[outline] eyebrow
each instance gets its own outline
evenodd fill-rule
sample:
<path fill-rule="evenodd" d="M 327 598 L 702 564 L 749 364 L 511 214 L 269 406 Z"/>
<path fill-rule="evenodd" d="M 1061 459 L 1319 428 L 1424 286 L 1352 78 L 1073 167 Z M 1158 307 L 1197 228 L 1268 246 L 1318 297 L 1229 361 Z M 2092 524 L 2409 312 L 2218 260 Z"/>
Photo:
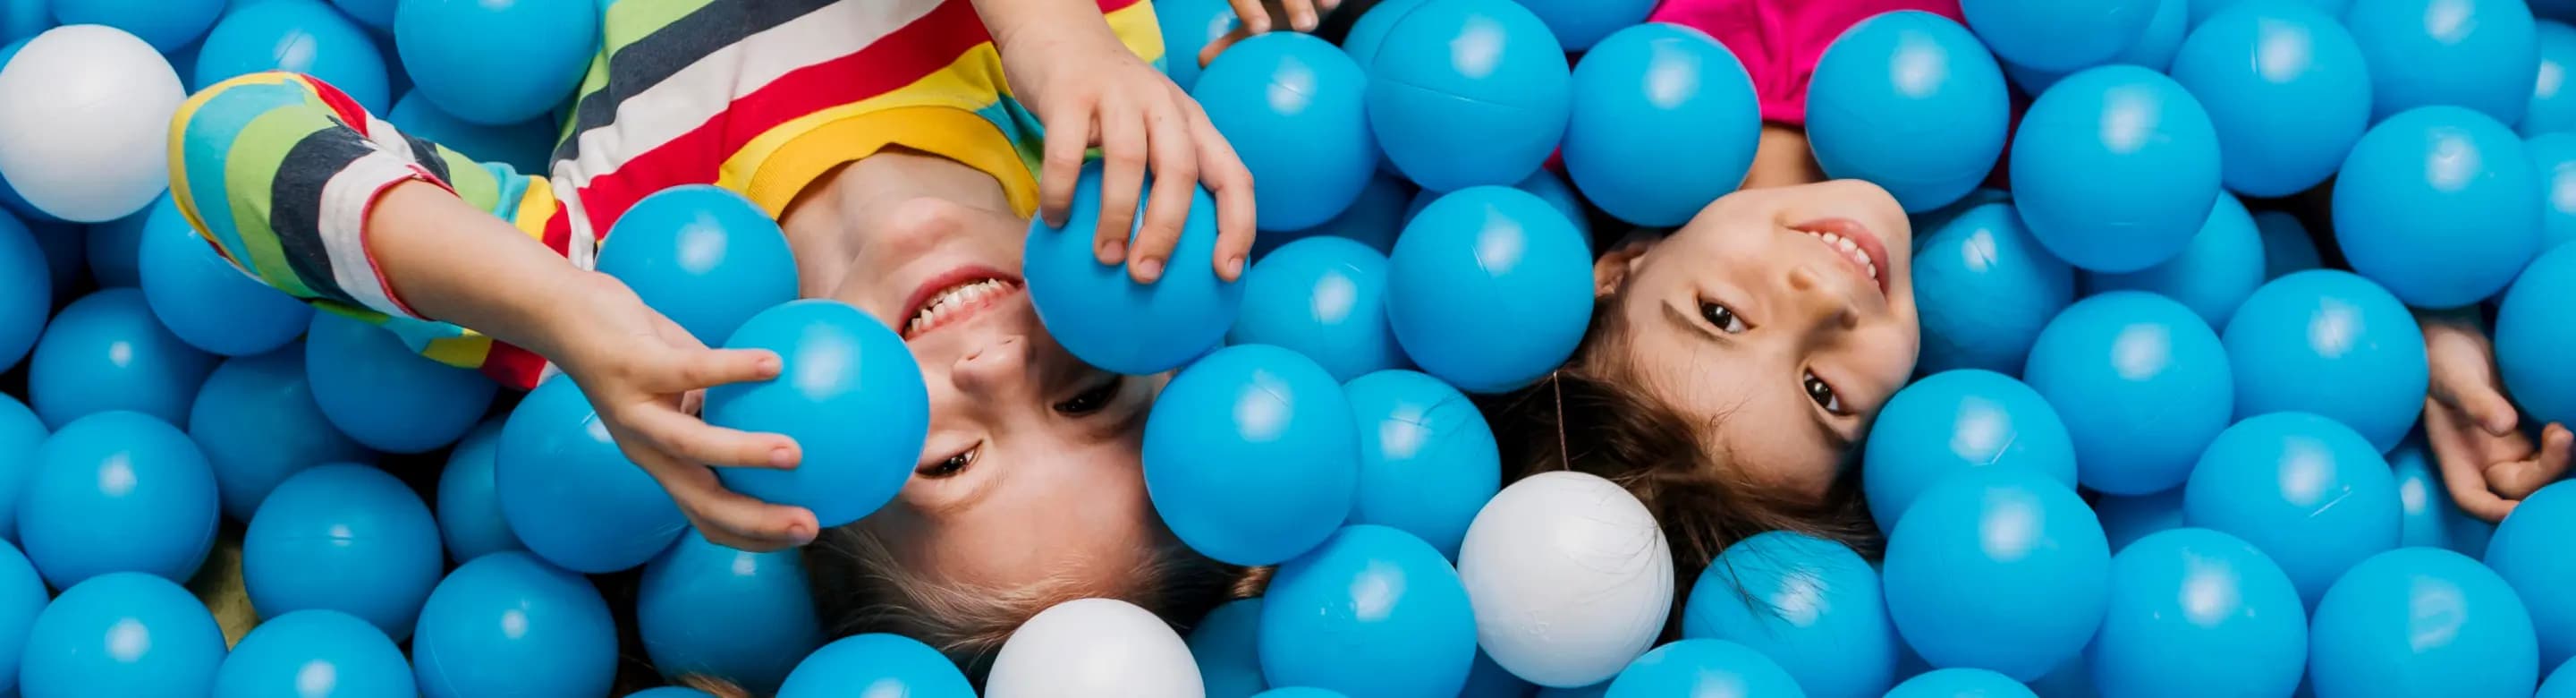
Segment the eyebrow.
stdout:
<path fill-rule="evenodd" d="M 1141 430 L 1150 413 L 1154 401 L 1149 395 L 1146 399 L 1128 400 L 1127 392 L 1143 387 L 1144 382 L 1133 377 L 1119 377 L 1118 395 L 1112 397 L 1113 404 L 1107 410 L 1078 418 L 1089 427 L 1084 433 L 1092 443 L 1112 441 Z M 1117 404 L 1122 400 L 1134 406 Z"/>

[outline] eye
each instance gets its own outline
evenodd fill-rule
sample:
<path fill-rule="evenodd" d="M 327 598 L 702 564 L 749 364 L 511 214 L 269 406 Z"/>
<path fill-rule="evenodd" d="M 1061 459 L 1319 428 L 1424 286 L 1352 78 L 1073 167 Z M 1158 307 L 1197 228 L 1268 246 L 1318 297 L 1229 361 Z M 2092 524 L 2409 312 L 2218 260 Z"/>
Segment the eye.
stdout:
<path fill-rule="evenodd" d="M 1811 372 L 1807 372 L 1803 378 L 1803 389 L 1810 399 L 1828 412 L 1837 415 L 1845 414 L 1845 410 L 1834 388 L 1828 383 Z"/>
<path fill-rule="evenodd" d="M 939 461 L 916 469 L 916 476 L 935 479 L 952 477 L 966 469 L 975 461 L 980 449 L 980 443 L 978 447 L 971 447 L 953 454 Z"/>
<path fill-rule="evenodd" d="M 1061 414 L 1077 416 L 1092 414 L 1101 410 L 1118 394 L 1124 383 L 1124 377 L 1112 375 L 1085 391 L 1055 405 L 1053 409 Z"/>
<path fill-rule="evenodd" d="M 1702 300 L 1698 306 L 1702 318 L 1721 331 L 1728 334 L 1740 334 L 1749 329 L 1731 308 L 1717 302 Z"/>

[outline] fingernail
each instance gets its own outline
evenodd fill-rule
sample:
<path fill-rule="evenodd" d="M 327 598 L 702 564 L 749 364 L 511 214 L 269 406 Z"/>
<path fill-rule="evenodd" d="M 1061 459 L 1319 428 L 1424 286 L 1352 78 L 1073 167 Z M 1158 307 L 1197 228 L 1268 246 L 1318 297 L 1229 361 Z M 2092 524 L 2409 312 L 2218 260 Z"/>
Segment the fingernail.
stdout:
<path fill-rule="evenodd" d="M 1249 33 L 1254 34 L 1264 33 L 1270 30 L 1269 21 L 1267 15 L 1251 17 L 1245 25 Z"/>
<path fill-rule="evenodd" d="M 756 369 L 763 374 L 770 375 L 774 375 L 781 371 L 782 367 L 782 362 L 778 357 L 772 356 L 762 358 L 757 362 Z"/>
<path fill-rule="evenodd" d="M 1100 244 L 1099 253 L 1099 259 L 1104 264 L 1116 264 L 1125 257 L 1126 247 L 1123 241 L 1113 240 Z"/>
<path fill-rule="evenodd" d="M 1162 260 L 1151 258 L 1145 258 L 1137 261 L 1132 265 L 1138 277 L 1145 283 L 1151 283 L 1158 280 L 1163 268 Z"/>
<path fill-rule="evenodd" d="M 769 457 L 769 461 L 772 466 L 782 468 L 792 467 L 796 462 L 794 450 L 784 447 L 772 448 Z"/>
<path fill-rule="evenodd" d="M 1226 264 L 1225 268 L 1228 278 L 1239 278 L 1244 269 L 1245 263 L 1245 259 L 1240 256 L 1230 257 Z"/>
<path fill-rule="evenodd" d="M 1310 8 L 1296 13 L 1292 20 L 1293 24 L 1298 31 L 1312 31 L 1317 23 L 1317 17 Z"/>
<path fill-rule="evenodd" d="M 810 544 L 816 536 L 815 532 L 801 524 L 791 525 L 787 533 L 797 546 Z"/>

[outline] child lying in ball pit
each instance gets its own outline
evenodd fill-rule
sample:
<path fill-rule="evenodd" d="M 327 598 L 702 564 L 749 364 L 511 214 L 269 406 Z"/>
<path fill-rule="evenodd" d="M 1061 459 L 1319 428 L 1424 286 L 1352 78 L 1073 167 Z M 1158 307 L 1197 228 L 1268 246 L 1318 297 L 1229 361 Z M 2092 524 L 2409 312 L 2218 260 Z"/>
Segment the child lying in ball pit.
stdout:
<path fill-rule="evenodd" d="M 1213 264 L 1224 279 L 1240 275 L 1253 230 L 1248 174 L 1196 105 L 1153 66 L 1163 48 L 1146 0 L 713 0 L 679 13 L 654 3 L 622 2 L 605 11 L 606 40 L 546 177 L 514 172 L 403 134 L 318 79 L 279 72 L 246 76 L 211 87 L 187 101 L 172 124 L 172 187 L 185 216 L 232 261 L 269 284 L 317 304 L 374 318 L 431 357 L 527 389 L 549 361 L 583 388 L 624 453 L 655 476 L 708 539 L 752 551 L 804 544 L 818 607 L 834 634 L 891 631 L 926 641 L 974 668 L 1023 620 L 1057 601 L 1098 595 L 1132 601 L 1186 624 L 1218 601 L 1235 573 L 1177 545 L 1148 505 L 1137 457 L 1142 421 L 1160 379 L 1117 376 L 1079 363 L 1041 327 L 1018 281 L 1029 215 L 1064 216 L 1086 146 L 1100 145 L 1109 164 L 1101 230 L 1127 231 L 1146 167 L 1160 175 L 1139 238 L 1103 237 L 1099 257 L 1150 283 L 1167 264 Z M 706 348 L 615 280 L 590 270 L 600 238 L 637 199 L 670 186 L 708 182 L 739 192 L 780 220 L 797 262 L 801 296 L 844 300 L 902 332 L 928 383 L 933 424 L 916 472 L 894 502 L 865 520 L 823 531 L 805 509 L 771 505 L 724 490 L 706 466 L 788 467 L 799 457 L 786 437 L 713 428 L 686 411 L 683 397 L 711 385 L 777 376 L 777 356 Z M 1217 195 L 1222 232 L 1214 259 L 1169 259 L 1191 185 L 1203 180 Z M 929 301 L 963 290 L 982 294 L 969 308 L 914 322 Z"/>

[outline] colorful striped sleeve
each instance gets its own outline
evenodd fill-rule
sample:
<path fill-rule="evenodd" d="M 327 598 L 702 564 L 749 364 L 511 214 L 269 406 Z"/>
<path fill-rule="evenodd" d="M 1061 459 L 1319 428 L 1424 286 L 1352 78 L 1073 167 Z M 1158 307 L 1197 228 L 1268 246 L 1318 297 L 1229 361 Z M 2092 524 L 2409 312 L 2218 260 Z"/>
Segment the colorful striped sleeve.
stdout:
<path fill-rule="evenodd" d="M 489 340 L 453 325 L 421 319 L 393 294 L 364 245 L 363 226 L 379 192 L 404 181 L 432 182 L 540 239 L 559 210 L 547 182 L 500 164 L 482 164 L 424 140 L 404 135 L 328 84 L 298 73 L 269 72 L 237 77 L 204 89 L 183 104 L 173 120 L 170 137 L 172 195 L 186 219 L 230 261 L 262 282 L 313 303 L 383 325 L 432 358 L 462 367 L 482 367 L 491 353 Z"/>

